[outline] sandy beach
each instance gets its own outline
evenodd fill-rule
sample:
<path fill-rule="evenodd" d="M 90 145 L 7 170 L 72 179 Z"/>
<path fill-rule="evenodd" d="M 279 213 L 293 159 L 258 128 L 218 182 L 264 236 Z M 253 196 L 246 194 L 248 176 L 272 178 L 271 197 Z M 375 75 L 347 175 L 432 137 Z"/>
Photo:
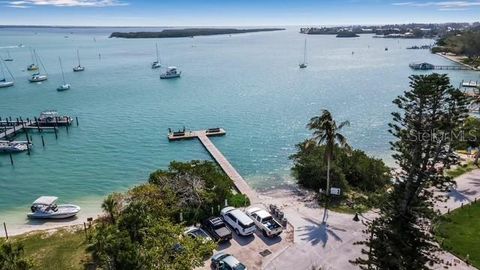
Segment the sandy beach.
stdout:
<path fill-rule="evenodd" d="M 445 54 L 439 53 L 435 53 L 438 55 L 456 63 L 473 69 L 474 70 L 480 70 L 478 67 L 474 67 L 470 65 L 464 63 L 461 61 L 465 59 L 468 57 L 464 56 L 460 56 L 449 53 Z"/>

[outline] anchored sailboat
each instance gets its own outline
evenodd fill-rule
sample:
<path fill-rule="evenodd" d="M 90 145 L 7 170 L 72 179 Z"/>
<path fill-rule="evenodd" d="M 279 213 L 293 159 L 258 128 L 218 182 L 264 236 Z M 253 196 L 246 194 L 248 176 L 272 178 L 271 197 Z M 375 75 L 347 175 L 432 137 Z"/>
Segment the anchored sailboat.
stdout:
<path fill-rule="evenodd" d="M 80 72 L 85 70 L 85 67 L 81 66 L 79 54 L 79 50 L 77 48 L 77 56 L 78 62 L 78 66 L 73 67 L 73 71 L 76 72 Z"/>
<path fill-rule="evenodd" d="M 58 91 L 64 91 L 70 89 L 70 84 L 69 84 L 65 82 L 65 78 L 63 68 L 62 62 L 60 57 L 59 56 L 59 61 L 61 69 L 63 84 L 58 87 L 57 90 Z"/>
<path fill-rule="evenodd" d="M 7 48 L 7 58 L 3 59 L 5 61 L 13 61 L 13 59 L 10 54 L 10 52 Z"/>
<path fill-rule="evenodd" d="M 307 41 L 305 38 L 304 47 L 304 56 L 303 63 L 299 64 L 299 68 L 301 68 L 302 69 L 307 67 L 306 58 Z"/>
<path fill-rule="evenodd" d="M 156 44 L 156 61 L 152 62 L 151 67 L 152 69 L 156 69 L 161 67 L 160 61 L 159 58 L 158 48 L 158 44 L 156 42 L 155 46 Z"/>
<path fill-rule="evenodd" d="M 39 82 L 44 81 L 48 79 L 47 73 L 45 72 L 45 74 L 41 74 L 39 69 L 37 66 L 38 72 L 34 73 L 29 79 L 30 82 Z M 46 70 L 40 58 L 37 54 L 35 50 L 33 50 L 33 53 L 35 57 L 35 60 L 40 63 L 44 71 L 47 71 Z"/>
<path fill-rule="evenodd" d="M 0 79 L 0 88 L 4 88 L 9 87 L 14 85 L 14 80 L 13 76 L 8 68 L 4 62 L 3 61 L 5 60 L 0 58 L 0 60 L 3 60 L 0 63 L 0 67 L 2 76 Z M 12 79 L 12 81 L 7 81 L 5 72 L 5 68 L 6 69 Z"/>
<path fill-rule="evenodd" d="M 35 60 L 34 49 L 33 51 L 30 47 L 30 51 L 32 60 L 32 65 L 31 63 L 28 67 L 27 65 L 27 70 L 30 71 L 35 71 L 39 69 L 38 66 L 38 65 Z"/>

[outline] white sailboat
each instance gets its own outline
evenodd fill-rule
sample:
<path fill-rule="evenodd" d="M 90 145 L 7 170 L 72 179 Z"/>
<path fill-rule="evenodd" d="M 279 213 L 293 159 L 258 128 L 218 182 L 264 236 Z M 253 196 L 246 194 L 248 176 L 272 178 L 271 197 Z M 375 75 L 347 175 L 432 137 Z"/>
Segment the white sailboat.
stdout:
<path fill-rule="evenodd" d="M 4 62 L 3 64 L 3 61 L 0 62 L 0 67 L 2 76 L 0 79 L 0 88 L 4 88 L 9 87 L 14 85 L 13 76 L 8 68 Z M 12 81 L 7 81 L 5 73 L 5 68 L 10 75 L 12 79 Z M 2 60 L 4 59 L 2 59 L 0 58 Z"/>
<path fill-rule="evenodd" d="M 63 68 L 62 62 L 60 57 L 59 56 L 59 61 L 61 69 L 63 84 L 58 87 L 57 90 L 58 91 L 64 91 L 70 89 L 70 84 L 66 83 L 65 80 Z"/>
<path fill-rule="evenodd" d="M 48 79 L 48 75 L 46 73 L 41 75 L 40 70 L 37 66 L 37 68 L 39 71 L 33 74 L 32 75 L 29 79 L 29 81 L 33 83 L 34 82 L 39 82 L 44 81 Z M 33 50 L 34 55 L 36 60 L 40 63 L 43 69 L 44 71 L 45 69 L 43 63 L 40 58 L 37 54 L 35 50 Z"/>
<path fill-rule="evenodd" d="M 78 66 L 73 67 L 73 71 L 76 72 L 80 72 L 85 70 L 85 67 L 81 66 L 81 64 L 79 55 L 79 51 L 77 48 L 77 56 L 78 62 Z"/>
<path fill-rule="evenodd" d="M 7 58 L 3 59 L 5 61 L 13 61 L 13 59 L 10 54 L 10 52 L 7 48 Z"/>
<path fill-rule="evenodd" d="M 306 58 L 307 41 L 305 38 L 304 47 L 304 54 L 303 63 L 301 63 L 299 64 L 299 68 L 302 69 L 307 67 Z"/>
<path fill-rule="evenodd" d="M 156 44 L 156 61 L 152 62 L 151 67 L 152 69 L 156 69 L 161 67 L 161 65 L 159 59 L 158 49 L 158 45 L 156 42 L 155 46 Z"/>
<path fill-rule="evenodd" d="M 35 71 L 39 69 L 38 66 L 38 65 L 35 60 L 34 52 L 35 51 L 30 48 L 30 51 L 32 60 L 32 64 L 28 65 L 27 68 L 28 71 Z"/>

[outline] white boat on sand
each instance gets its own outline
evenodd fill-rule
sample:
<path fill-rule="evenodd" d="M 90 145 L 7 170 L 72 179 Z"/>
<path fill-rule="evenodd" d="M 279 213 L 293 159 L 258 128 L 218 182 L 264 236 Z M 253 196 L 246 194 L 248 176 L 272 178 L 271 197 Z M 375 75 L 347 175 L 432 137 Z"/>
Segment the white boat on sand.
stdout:
<path fill-rule="evenodd" d="M 57 205 L 56 203 L 59 197 L 51 196 L 42 196 L 33 202 L 31 209 L 31 213 L 27 214 L 28 218 L 45 219 L 63 219 L 75 216 L 79 212 L 81 208 L 77 205 L 69 204 Z"/>

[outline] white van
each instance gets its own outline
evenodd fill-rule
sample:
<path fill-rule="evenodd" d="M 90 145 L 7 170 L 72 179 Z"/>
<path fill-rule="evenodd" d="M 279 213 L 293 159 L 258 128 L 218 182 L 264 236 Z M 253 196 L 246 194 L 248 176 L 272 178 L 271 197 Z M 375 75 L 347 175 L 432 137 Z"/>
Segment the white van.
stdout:
<path fill-rule="evenodd" d="M 233 207 L 225 207 L 220 213 L 225 222 L 231 226 L 235 231 L 239 235 L 246 236 L 250 235 L 254 233 L 256 229 L 254 222 L 252 219 L 240 210 Z"/>

